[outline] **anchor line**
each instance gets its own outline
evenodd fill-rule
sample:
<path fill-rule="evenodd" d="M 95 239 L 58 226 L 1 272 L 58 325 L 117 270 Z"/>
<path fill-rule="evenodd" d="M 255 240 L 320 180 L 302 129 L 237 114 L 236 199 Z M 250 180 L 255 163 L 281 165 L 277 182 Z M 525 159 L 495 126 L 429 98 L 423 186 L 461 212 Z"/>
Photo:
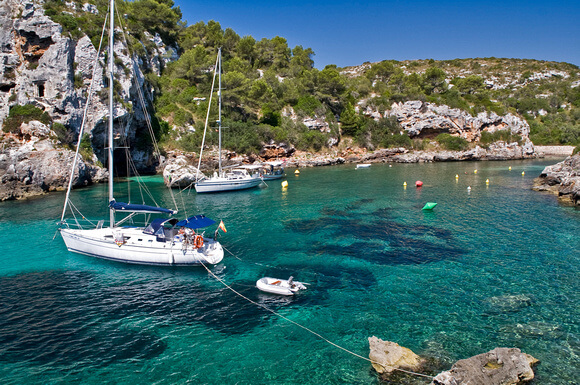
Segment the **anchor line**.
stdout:
<path fill-rule="evenodd" d="M 234 289 L 223 280 L 216 275 L 200 260 L 200 263 L 210 275 L 232 292 L 240 297 L 253 304 L 303 329 L 331 345 L 363 360 L 383 366 L 385 365 L 360 355 L 345 348 L 329 340 L 318 333 L 298 323 L 275 311 L 262 304 L 255 302 Z M 417 376 L 433 379 L 435 377 L 398 368 L 390 367 L 391 369 Z"/>

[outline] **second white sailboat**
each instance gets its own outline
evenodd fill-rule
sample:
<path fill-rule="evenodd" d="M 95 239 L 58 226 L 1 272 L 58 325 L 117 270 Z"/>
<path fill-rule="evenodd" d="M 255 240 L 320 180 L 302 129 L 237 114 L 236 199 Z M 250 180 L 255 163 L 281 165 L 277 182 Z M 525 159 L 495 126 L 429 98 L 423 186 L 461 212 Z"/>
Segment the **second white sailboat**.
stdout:
<path fill-rule="evenodd" d="M 246 168 L 226 167 L 222 167 L 222 150 L 221 146 L 222 124 L 221 110 L 222 100 L 221 89 L 222 91 L 221 80 L 222 65 L 221 48 L 219 48 L 217 56 L 208 110 L 198 165 L 198 178 L 195 184 L 196 192 L 201 193 L 232 191 L 252 188 L 262 184 L 262 179 L 258 173 L 250 173 Z M 199 175 L 204 144 L 207 130 L 209 114 L 213 93 L 216 75 L 218 78 L 218 89 L 217 93 L 218 97 L 218 135 L 219 139 L 218 146 L 219 150 L 218 169 L 210 178 L 204 175 Z"/>

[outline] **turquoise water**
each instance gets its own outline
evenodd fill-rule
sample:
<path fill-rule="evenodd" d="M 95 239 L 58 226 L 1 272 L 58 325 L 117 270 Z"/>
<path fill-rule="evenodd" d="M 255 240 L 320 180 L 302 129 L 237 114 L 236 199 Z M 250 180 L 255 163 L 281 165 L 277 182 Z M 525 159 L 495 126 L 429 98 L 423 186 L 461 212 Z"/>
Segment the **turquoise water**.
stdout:
<path fill-rule="evenodd" d="M 268 188 L 214 195 L 176 194 L 178 204 L 186 203 L 182 216 L 203 213 L 225 223 L 228 231 L 220 240 L 230 253 L 212 271 L 239 292 L 353 352 L 368 357 L 368 336 L 394 341 L 436 361 L 437 370 L 446 370 L 457 360 L 500 347 L 517 347 L 542 361 L 536 368 L 536 384 L 578 384 L 580 363 L 579 298 L 580 210 L 560 205 L 554 196 L 531 191 L 532 181 L 551 160 L 533 161 L 374 165 L 369 169 L 355 170 L 354 165 L 303 169 L 298 177 L 288 170 L 288 190 L 281 190 L 280 181 L 270 182 Z M 379 384 L 368 362 L 342 351 L 298 327 L 238 297 L 201 268 L 165 268 L 124 265 L 69 253 L 55 230 L 65 194 L 55 193 L 38 199 L 0 203 L 0 291 L 0 379 L 7 384 L 107 383 L 198 384 Z M 290 299 L 259 292 L 253 285 L 260 276 L 290 277 L 309 283 L 309 289 Z M 90 218 L 105 214 L 101 200 L 106 194 L 105 184 L 73 192 L 78 206 Z M 159 203 L 173 206 L 159 176 L 146 179 Z M 439 203 L 432 213 L 420 210 L 429 201 Z M 414 187 L 416 179 L 425 182 L 421 190 Z"/>

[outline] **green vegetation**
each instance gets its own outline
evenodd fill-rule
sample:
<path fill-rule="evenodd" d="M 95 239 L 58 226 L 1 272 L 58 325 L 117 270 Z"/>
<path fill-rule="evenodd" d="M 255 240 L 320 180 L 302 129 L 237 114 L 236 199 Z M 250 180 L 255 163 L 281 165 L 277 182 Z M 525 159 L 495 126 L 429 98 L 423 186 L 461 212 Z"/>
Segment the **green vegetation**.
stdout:
<path fill-rule="evenodd" d="M 90 134 L 86 133 L 82 136 L 80 145 L 79 152 L 83 158 L 83 159 L 87 161 L 92 159 L 93 153 L 91 142 Z"/>
<path fill-rule="evenodd" d="M 400 61 L 388 60 L 372 64 L 366 63 L 356 71 L 344 72 L 332 64 L 321 70 L 314 68 L 312 49 L 299 46 L 291 48 L 283 37 L 257 40 L 251 36 L 240 36 L 230 28 L 223 28 L 217 21 L 199 22 L 187 27 L 181 19 L 182 13 L 172 0 L 118 1 L 118 13 L 125 16 L 123 21 L 128 32 L 130 51 L 142 56 L 144 64 L 156 52 L 151 37 L 157 34 L 167 46 L 175 47 L 180 55 L 179 59 L 164 66 L 160 77 L 144 67 L 146 78 L 155 90 L 155 106 L 160 122 L 156 123 L 157 134 L 165 147 L 175 147 L 190 151 L 199 151 L 217 49 L 221 46 L 223 54 L 223 112 L 225 148 L 240 153 L 256 153 L 267 141 L 288 142 L 299 149 L 316 151 L 324 149 L 331 138 L 352 137 L 359 145 L 372 149 L 387 147 L 423 148 L 430 143 L 423 138 L 411 140 L 394 118 L 375 120 L 363 114 L 363 105 L 383 116 L 393 103 L 417 100 L 458 108 L 474 115 L 484 112 L 502 115 L 510 113 L 525 117 L 530 126 L 532 141 L 537 144 L 568 144 L 580 146 L 580 68 L 571 64 L 533 60 L 492 58 Z M 107 0 L 88 0 L 99 9 L 97 13 L 81 12 L 83 2 L 76 1 L 76 10 L 72 10 L 61 0 L 47 0 L 44 5 L 47 15 L 62 25 L 65 32 L 76 39 L 86 33 L 97 46 L 107 7 Z M 301 118 L 307 117 L 323 119 L 330 125 L 331 133 L 311 130 L 289 118 L 290 112 Z M 467 149 L 467 141 L 442 133 L 436 139 L 442 147 L 450 149 Z M 499 130 L 493 134 L 484 133 L 481 139 L 483 146 L 498 140 L 517 141 L 522 139 Z M 214 143 L 215 132 L 211 131 L 207 143 Z M 83 79 L 75 75 L 75 84 L 80 87 Z M 151 145 L 144 141 L 140 146 Z"/>
<path fill-rule="evenodd" d="M 467 150 L 469 146 L 468 142 L 464 139 L 459 137 L 453 136 L 447 133 L 443 133 L 438 135 L 435 139 L 444 149 L 454 151 L 462 151 Z"/>
<path fill-rule="evenodd" d="M 36 120 L 48 125 L 52 122 L 52 120 L 48 113 L 45 112 L 41 109 L 33 105 L 29 104 L 24 106 L 16 105 L 10 108 L 9 115 L 5 120 L 3 126 L 3 131 L 7 133 L 20 134 L 20 127 L 23 123 L 27 123 L 31 121 Z"/>
<path fill-rule="evenodd" d="M 481 134 L 480 143 L 483 145 L 488 145 L 494 142 L 503 141 L 509 143 L 516 142 L 521 145 L 522 139 L 520 135 L 516 135 L 511 133 L 511 131 L 507 130 L 498 130 L 497 132 L 491 133 L 487 131 L 483 131 Z"/>

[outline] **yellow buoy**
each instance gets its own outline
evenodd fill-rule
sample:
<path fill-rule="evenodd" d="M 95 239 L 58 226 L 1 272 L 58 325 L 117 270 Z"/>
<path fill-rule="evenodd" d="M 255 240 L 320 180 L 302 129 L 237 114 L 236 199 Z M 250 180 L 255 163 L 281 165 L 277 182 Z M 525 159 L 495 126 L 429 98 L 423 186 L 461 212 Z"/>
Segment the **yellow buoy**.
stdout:
<path fill-rule="evenodd" d="M 509 168 L 510 172 L 512 169 L 511 165 Z"/>
<path fill-rule="evenodd" d="M 522 171 L 522 175 L 525 175 L 525 171 Z"/>
<path fill-rule="evenodd" d="M 477 174 L 477 169 L 476 170 L 475 168 L 474 173 Z"/>
<path fill-rule="evenodd" d="M 283 181 L 281 184 L 283 188 L 287 188 L 288 187 L 288 183 L 287 181 Z"/>
<path fill-rule="evenodd" d="M 489 184 L 489 179 L 486 179 L 486 184 Z"/>
<path fill-rule="evenodd" d="M 407 186 L 407 182 L 405 181 L 403 184 L 403 186 Z"/>
<path fill-rule="evenodd" d="M 300 174 L 300 171 L 299 170 L 295 170 L 294 174 L 295 172 L 295 176 L 296 175 Z"/>
<path fill-rule="evenodd" d="M 455 176 L 455 179 L 458 179 L 459 177 L 459 176 L 457 173 Z"/>

